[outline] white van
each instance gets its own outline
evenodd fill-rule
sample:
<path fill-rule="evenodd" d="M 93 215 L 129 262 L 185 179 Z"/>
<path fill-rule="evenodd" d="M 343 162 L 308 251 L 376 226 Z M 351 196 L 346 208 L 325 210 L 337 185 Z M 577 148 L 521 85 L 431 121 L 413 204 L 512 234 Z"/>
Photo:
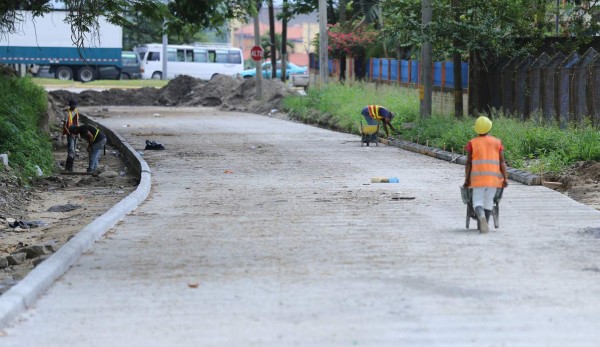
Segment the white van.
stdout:
<path fill-rule="evenodd" d="M 215 74 L 223 74 L 233 76 L 243 71 L 243 58 L 241 49 L 217 44 L 196 44 L 192 45 L 167 45 L 167 79 L 171 79 L 181 75 L 185 75 L 206 80 L 210 80 Z M 163 47 L 162 44 L 146 44 L 133 49 L 138 54 L 142 63 L 142 79 L 162 79 L 162 71 L 163 65 L 161 56 Z"/>

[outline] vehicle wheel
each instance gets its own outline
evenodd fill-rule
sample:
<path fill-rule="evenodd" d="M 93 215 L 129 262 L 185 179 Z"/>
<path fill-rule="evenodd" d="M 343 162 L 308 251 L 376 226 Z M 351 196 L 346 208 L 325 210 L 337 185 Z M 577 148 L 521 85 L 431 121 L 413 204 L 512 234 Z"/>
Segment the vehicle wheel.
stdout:
<path fill-rule="evenodd" d="M 82 82 L 89 82 L 94 80 L 94 70 L 88 66 L 84 66 L 78 70 L 78 79 Z"/>
<path fill-rule="evenodd" d="M 307 92 L 308 90 L 308 86 L 306 85 L 307 86 L 303 86 L 304 91 Z"/>
<path fill-rule="evenodd" d="M 162 79 L 162 73 L 160 72 L 154 72 L 152 75 L 152 79 L 160 79 L 158 80 Z"/>
<path fill-rule="evenodd" d="M 64 66 L 62 66 L 58 68 L 55 73 L 55 77 L 60 80 L 72 80 L 74 75 L 72 70 L 68 67 Z"/>
<path fill-rule="evenodd" d="M 127 73 L 123 73 L 120 75 L 120 79 L 123 80 L 127 80 L 131 79 L 130 75 Z"/>

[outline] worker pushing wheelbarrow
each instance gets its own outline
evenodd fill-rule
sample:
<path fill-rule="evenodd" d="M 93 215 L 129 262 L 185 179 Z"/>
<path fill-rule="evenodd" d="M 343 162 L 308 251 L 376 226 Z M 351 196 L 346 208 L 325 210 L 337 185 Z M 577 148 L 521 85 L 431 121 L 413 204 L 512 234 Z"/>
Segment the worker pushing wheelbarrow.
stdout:
<path fill-rule="evenodd" d="M 499 205 L 504 189 L 508 184 L 508 178 L 504 154 L 504 148 L 500 140 L 488 134 L 493 126 L 489 118 L 482 116 L 475 121 L 474 129 L 478 136 L 470 140 L 465 147 L 467 154 L 467 162 L 465 168 L 465 181 L 461 190 L 462 201 L 467 205 L 467 218 L 466 225 L 468 229 L 470 219 L 473 218 L 477 220 L 480 233 L 487 233 L 489 230 L 488 221 L 493 214 L 495 228 L 499 227 Z"/>
<path fill-rule="evenodd" d="M 379 130 L 379 123 L 382 123 L 386 135 L 389 139 L 389 133 L 388 126 L 392 131 L 397 132 L 392 125 L 391 121 L 394 117 L 393 113 L 384 107 L 377 105 L 368 105 L 361 110 L 361 114 L 364 118 L 367 124 L 367 125 L 360 124 L 359 130 L 362 137 L 362 143 L 366 143 L 368 147 L 370 141 L 372 142 L 378 143 L 377 138 L 377 134 Z"/>

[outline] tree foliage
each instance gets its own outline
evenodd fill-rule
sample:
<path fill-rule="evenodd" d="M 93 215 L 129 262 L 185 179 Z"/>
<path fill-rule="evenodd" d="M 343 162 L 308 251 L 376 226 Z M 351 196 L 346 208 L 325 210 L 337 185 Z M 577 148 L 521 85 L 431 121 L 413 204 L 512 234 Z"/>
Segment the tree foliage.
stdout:
<path fill-rule="evenodd" d="M 265 33 L 267 34 L 261 36 L 261 45 L 264 49 L 263 58 L 265 61 L 271 59 L 271 55 L 270 32 Z M 275 33 L 276 60 L 281 60 L 282 42 L 282 35 L 278 33 Z M 294 50 L 294 45 L 290 42 L 286 42 L 286 47 L 293 52 Z"/>
<path fill-rule="evenodd" d="M 382 30 L 382 39 L 396 47 L 411 48 L 415 51 L 419 49 L 424 35 L 429 37 L 434 48 L 435 59 L 444 59 L 448 58 L 457 51 L 464 56 L 476 52 L 484 63 L 496 62 L 499 57 L 520 55 L 525 48 L 518 42 L 518 38 L 541 38 L 545 28 L 536 26 L 536 8 L 530 5 L 538 0 L 497 0 L 493 1 L 461 0 L 458 7 L 453 7 L 449 1 L 441 0 L 433 0 L 433 19 L 431 24 L 422 30 L 421 23 L 421 0 L 386 0 L 383 5 L 384 12 L 386 16 L 385 26 Z M 458 11 L 460 20 L 454 20 L 454 11 Z"/>
<path fill-rule="evenodd" d="M 256 0 L 174 0 L 167 3 L 155 0 L 60 0 L 67 12 L 66 22 L 71 25 L 73 44 L 82 48 L 87 37 L 92 36 L 98 29 L 98 16 L 105 16 L 110 23 L 128 28 L 135 25 L 131 18 L 139 17 L 151 22 L 157 23 L 167 22 L 167 31 L 172 34 L 189 36 L 191 32 L 196 32 L 200 29 L 208 28 L 220 30 L 229 19 L 243 19 L 256 11 Z M 24 19 L 19 17 L 19 10 L 31 10 L 34 17 L 41 16 L 52 10 L 51 0 L 31 0 L 29 1 L 3 1 L 0 5 L 0 34 L 12 33 L 18 30 L 18 23 Z"/>
<path fill-rule="evenodd" d="M 330 26 L 328 32 L 328 53 L 330 57 L 338 59 L 346 57 L 357 57 L 364 56 L 366 49 L 375 42 L 378 34 L 371 26 L 363 26 L 357 27 L 353 30 L 348 30 L 338 24 Z"/>
<path fill-rule="evenodd" d="M 435 58 L 444 60 L 457 51 L 464 57 L 474 52 L 485 65 L 495 62 L 501 57 L 512 57 L 520 55 L 541 43 L 542 38 L 557 35 L 567 38 L 564 48 L 575 49 L 584 44 L 600 32 L 600 5 L 600 1 L 568 1 L 557 8 L 555 0 L 496 0 L 492 1 L 466 0 L 455 1 L 455 7 L 450 0 L 432 0 L 433 12 L 433 22 L 423 31 L 430 38 L 433 45 Z M 418 52 L 423 38 L 423 33 L 421 26 L 421 0 L 382 0 L 381 6 L 385 21 L 380 37 L 383 42 L 400 50 Z M 555 27 L 557 13 L 559 13 L 559 31 L 557 34 Z"/>

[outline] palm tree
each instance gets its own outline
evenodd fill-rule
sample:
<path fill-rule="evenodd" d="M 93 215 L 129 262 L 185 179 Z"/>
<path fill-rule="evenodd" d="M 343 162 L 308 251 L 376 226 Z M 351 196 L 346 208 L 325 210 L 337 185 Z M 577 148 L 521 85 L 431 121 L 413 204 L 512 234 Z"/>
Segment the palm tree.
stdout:
<path fill-rule="evenodd" d="M 271 58 L 271 45 L 270 32 L 269 32 L 261 37 L 261 45 L 264 49 L 264 59 L 266 60 Z M 276 61 L 277 60 L 281 59 L 282 35 L 278 33 L 275 33 L 275 54 Z M 293 52 L 294 47 L 292 43 L 287 42 L 286 48 Z"/>

